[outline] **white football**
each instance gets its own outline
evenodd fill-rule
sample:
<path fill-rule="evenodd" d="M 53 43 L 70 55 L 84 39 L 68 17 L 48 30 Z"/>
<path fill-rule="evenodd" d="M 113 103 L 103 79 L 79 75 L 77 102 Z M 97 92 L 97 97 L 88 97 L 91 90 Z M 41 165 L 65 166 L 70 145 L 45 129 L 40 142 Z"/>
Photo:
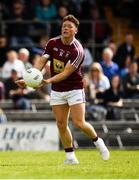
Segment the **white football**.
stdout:
<path fill-rule="evenodd" d="M 38 87 L 41 83 L 43 79 L 43 75 L 42 75 L 41 71 L 37 70 L 39 69 L 33 68 L 29 68 L 31 69 L 27 69 L 23 74 L 23 78 L 27 86 L 34 88 Z"/>

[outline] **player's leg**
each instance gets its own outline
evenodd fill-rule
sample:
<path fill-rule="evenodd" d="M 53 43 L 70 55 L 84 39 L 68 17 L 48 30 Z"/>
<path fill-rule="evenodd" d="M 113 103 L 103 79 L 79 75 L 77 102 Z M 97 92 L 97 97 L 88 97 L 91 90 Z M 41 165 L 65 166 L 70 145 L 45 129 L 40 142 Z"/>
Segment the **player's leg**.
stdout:
<path fill-rule="evenodd" d="M 52 106 L 52 109 L 54 113 L 56 120 L 57 126 L 59 130 L 61 141 L 65 149 L 71 147 L 72 147 L 72 137 L 69 127 L 68 129 L 68 124 L 69 110 L 69 106 L 66 104 L 62 104 L 64 105 L 58 105 Z"/>
<path fill-rule="evenodd" d="M 69 106 L 66 104 L 62 104 L 64 105 L 56 105 L 52 106 L 52 109 L 54 113 L 56 120 L 57 126 L 59 130 L 61 141 L 64 147 L 66 153 L 66 157 L 65 164 L 77 164 L 79 163 L 74 153 L 73 146 L 72 141 L 73 143 L 72 135 L 70 130 L 68 126 L 69 110 Z"/>
<path fill-rule="evenodd" d="M 71 115 L 74 125 L 79 128 L 86 134 L 93 139 L 94 143 L 96 146 L 100 151 L 101 155 L 103 159 L 104 160 L 108 160 L 109 158 L 109 152 L 102 139 L 97 137 L 97 134 L 94 129 L 92 125 L 89 123 L 85 121 L 85 103 L 78 103 L 80 104 L 71 105 L 70 107 Z"/>
<path fill-rule="evenodd" d="M 97 138 L 97 134 L 94 129 L 93 126 L 89 123 L 85 121 L 85 103 L 79 103 L 81 104 L 77 104 L 70 106 L 71 110 L 71 115 L 74 125 L 79 128 L 90 137 L 93 139 L 96 139 Z"/>

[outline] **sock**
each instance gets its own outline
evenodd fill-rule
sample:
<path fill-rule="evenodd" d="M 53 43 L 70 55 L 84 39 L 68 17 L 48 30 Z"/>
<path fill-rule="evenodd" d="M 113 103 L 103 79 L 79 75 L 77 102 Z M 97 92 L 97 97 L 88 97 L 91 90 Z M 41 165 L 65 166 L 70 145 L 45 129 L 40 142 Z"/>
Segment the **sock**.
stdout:
<path fill-rule="evenodd" d="M 98 140 L 98 136 L 95 136 L 97 137 L 93 139 L 93 142 L 96 142 Z"/>
<path fill-rule="evenodd" d="M 73 150 L 74 152 L 73 147 L 69 148 L 65 148 L 65 152 L 73 152 Z"/>
<path fill-rule="evenodd" d="M 73 148 L 66 148 L 65 150 L 67 159 L 74 159 L 75 158 L 75 154 Z"/>

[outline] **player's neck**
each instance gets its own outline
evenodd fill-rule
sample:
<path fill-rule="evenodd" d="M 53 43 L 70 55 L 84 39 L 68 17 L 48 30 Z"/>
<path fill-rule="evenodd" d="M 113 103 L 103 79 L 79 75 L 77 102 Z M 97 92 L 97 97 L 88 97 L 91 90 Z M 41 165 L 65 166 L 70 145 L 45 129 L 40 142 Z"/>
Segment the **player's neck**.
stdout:
<path fill-rule="evenodd" d="M 62 36 L 61 35 L 61 40 L 63 44 L 68 45 L 70 45 L 74 38 L 74 37 L 69 38 L 65 38 Z"/>

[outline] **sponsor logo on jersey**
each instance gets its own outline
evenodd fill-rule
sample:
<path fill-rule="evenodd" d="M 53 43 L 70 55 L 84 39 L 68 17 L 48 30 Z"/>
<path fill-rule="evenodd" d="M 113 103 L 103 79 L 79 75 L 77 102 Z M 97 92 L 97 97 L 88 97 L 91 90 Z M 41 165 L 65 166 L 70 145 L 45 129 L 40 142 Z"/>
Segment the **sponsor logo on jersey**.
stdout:
<path fill-rule="evenodd" d="M 64 62 L 61 62 L 61 61 L 57 59 L 53 59 L 53 65 L 55 74 L 56 73 L 60 73 L 64 71 Z"/>

